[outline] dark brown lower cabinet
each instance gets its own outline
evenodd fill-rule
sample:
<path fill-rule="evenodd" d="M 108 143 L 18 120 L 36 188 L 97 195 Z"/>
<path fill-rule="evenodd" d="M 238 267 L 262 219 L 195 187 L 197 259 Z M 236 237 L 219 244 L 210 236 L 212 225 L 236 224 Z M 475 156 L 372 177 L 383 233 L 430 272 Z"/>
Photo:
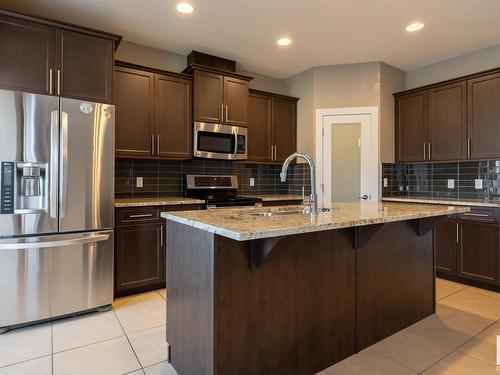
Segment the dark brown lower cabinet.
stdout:
<path fill-rule="evenodd" d="M 115 296 L 129 294 L 135 290 L 144 290 L 149 287 L 165 287 L 165 276 L 164 261 L 165 257 L 164 224 L 157 222 L 150 223 L 129 225 L 121 227 L 117 227 L 115 235 L 116 241 L 116 262 L 115 277 L 116 281 Z"/>
<path fill-rule="evenodd" d="M 499 279 L 499 228 L 497 224 L 492 224 L 473 222 L 459 221 L 459 227 L 460 241 L 458 249 L 458 260 L 457 275 L 463 277 L 482 282 L 498 285 Z"/>
<path fill-rule="evenodd" d="M 473 208 L 470 214 L 465 214 L 460 217 L 447 219 L 435 226 L 434 239 L 436 258 L 436 271 L 438 275 L 443 276 L 449 275 L 455 280 L 471 283 L 480 287 L 489 285 L 500 286 L 500 230 L 499 223 L 500 209 Z"/>
<path fill-rule="evenodd" d="M 437 224 L 436 226 L 434 239 L 436 251 L 436 269 L 437 271 L 452 275 L 456 275 L 457 263 L 456 261 L 457 257 L 457 221 L 454 219 L 449 219 Z"/>

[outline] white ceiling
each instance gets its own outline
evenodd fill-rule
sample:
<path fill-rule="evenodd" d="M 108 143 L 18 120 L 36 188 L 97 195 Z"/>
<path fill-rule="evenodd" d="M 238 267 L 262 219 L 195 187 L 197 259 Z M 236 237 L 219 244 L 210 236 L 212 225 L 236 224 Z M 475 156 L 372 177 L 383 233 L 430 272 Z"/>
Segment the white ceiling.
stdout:
<path fill-rule="evenodd" d="M 190 0 L 196 11 L 190 15 L 179 14 L 174 8 L 178 1 L 168 0 L 0 0 L 0 5 L 123 35 L 125 40 L 185 55 L 194 49 L 237 60 L 242 69 L 281 78 L 287 77 L 313 66 L 375 61 L 382 61 L 404 70 L 409 70 L 434 62 L 500 43 L 500 0 L 203 0 Z M 416 20 L 425 22 L 425 29 L 412 34 L 405 31 L 405 26 Z M 284 48 L 277 46 L 276 41 L 280 36 L 288 36 L 293 39 L 293 45 Z"/>

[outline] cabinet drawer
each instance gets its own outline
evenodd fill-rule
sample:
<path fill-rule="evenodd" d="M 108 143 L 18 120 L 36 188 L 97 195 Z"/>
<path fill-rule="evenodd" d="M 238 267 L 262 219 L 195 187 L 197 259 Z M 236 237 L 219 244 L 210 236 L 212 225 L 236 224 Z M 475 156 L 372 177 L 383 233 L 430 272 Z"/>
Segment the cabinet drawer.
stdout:
<path fill-rule="evenodd" d="M 159 212 L 158 208 L 154 207 L 136 207 L 132 208 L 121 208 L 116 210 L 116 226 L 125 225 L 136 223 L 141 223 L 157 221 L 159 220 Z"/>
<path fill-rule="evenodd" d="M 485 208 L 473 207 L 470 212 L 460 214 L 459 218 L 462 220 L 472 221 L 489 222 L 493 223 L 498 221 L 497 214 L 499 213 L 495 209 L 491 208 Z"/>

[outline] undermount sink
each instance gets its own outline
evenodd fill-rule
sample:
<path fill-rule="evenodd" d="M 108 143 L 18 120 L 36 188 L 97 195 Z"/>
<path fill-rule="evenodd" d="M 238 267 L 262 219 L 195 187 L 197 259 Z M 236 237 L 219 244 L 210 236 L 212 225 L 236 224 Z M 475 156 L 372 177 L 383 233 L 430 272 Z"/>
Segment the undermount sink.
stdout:
<path fill-rule="evenodd" d="M 306 207 L 304 208 L 292 208 L 278 209 L 266 211 L 259 211 L 251 212 L 250 215 L 254 216 L 271 217 L 276 216 L 295 215 L 300 214 L 307 215 L 311 214 L 311 207 Z M 330 212 L 331 208 L 321 208 L 318 212 Z"/>

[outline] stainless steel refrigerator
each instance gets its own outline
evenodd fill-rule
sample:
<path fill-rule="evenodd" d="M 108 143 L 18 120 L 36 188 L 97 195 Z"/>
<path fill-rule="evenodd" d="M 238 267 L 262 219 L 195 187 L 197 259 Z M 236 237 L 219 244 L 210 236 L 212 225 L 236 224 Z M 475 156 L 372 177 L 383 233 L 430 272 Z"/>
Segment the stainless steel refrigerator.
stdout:
<path fill-rule="evenodd" d="M 12 327 L 95 309 L 108 309 L 113 300 L 114 151 L 114 106 L 86 101 L 11 91 L 0 90 L 0 333 Z"/>

